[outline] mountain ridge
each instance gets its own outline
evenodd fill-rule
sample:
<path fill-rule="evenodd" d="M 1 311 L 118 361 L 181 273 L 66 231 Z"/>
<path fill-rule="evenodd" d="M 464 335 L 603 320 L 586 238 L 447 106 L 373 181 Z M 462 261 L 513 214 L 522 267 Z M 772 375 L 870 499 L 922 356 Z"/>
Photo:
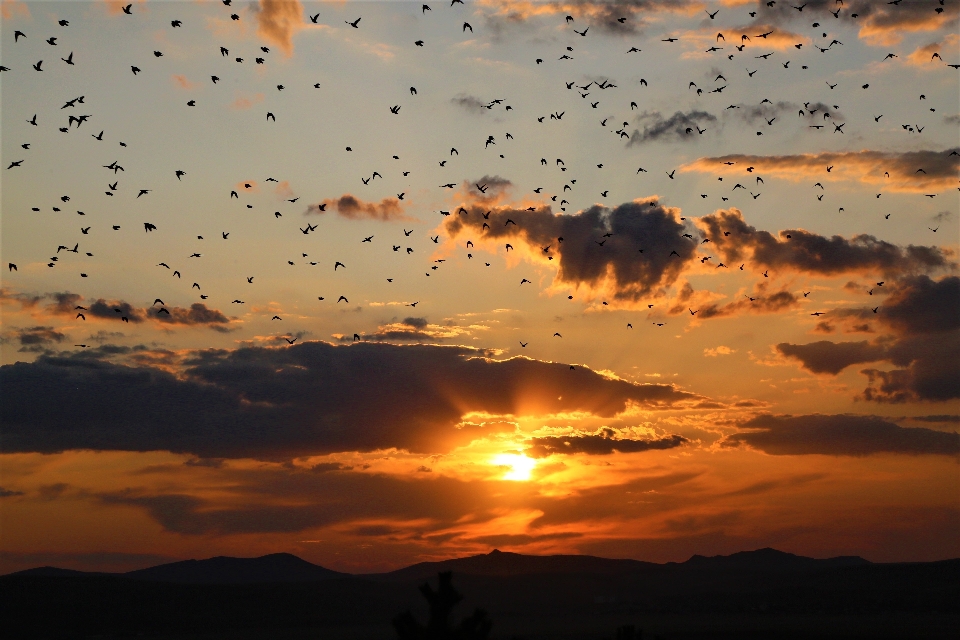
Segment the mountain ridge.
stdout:
<path fill-rule="evenodd" d="M 384 581 L 430 578 L 440 571 L 451 571 L 463 575 L 501 577 L 521 575 L 572 574 L 608 575 L 676 570 L 722 570 L 781 571 L 868 565 L 873 563 L 858 556 L 841 556 L 823 559 L 812 558 L 768 548 L 725 555 L 707 556 L 696 554 L 684 562 L 656 563 L 630 559 L 619 559 L 575 554 L 532 555 L 494 550 L 486 554 L 417 563 L 389 572 L 361 574 L 352 574 L 335 571 L 309 562 L 289 553 L 277 553 L 251 558 L 220 556 L 204 559 L 188 559 L 120 573 L 90 572 L 46 566 L 14 572 L 0 577 L 17 576 L 48 576 L 65 577 L 110 576 L 143 581 L 195 584 L 241 584 L 306 582 L 345 578 L 357 578 Z"/>

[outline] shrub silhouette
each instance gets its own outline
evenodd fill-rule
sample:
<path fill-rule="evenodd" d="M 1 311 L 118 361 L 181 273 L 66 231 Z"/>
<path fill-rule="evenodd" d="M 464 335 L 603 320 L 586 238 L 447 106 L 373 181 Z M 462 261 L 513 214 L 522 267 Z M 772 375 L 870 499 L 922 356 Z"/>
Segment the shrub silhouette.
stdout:
<path fill-rule="evenodd" d="M 430 608 L 430 618 L 425 626 L 417 621 L 409 610 L 398 615 L 392 622 L 400 640 L 487 640 L 493 625 L 486 612 L 478 607 L 472 615 L 463 618 L 457 627 L 451 626 L 450 617 L 455 606 L 464 598 L 452 585 L 452 571 L 438 573 L 439 582 L 437 590 L 433 589 L 429 583 L 424 583 L 419 589 L 427 600 Z"/>

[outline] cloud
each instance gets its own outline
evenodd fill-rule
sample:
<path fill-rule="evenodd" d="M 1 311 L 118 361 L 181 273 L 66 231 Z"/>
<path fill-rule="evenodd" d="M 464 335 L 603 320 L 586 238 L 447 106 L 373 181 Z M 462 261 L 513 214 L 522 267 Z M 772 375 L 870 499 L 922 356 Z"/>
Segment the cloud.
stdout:
<path fill-rule="evenodd" d="M 383 221 L 402 220 L 410 219 L 404 214 L 403 206 L 398 198 L 383 198 L 380 203 L 365 202 L 348 193 L 337 199 L 325 199 L 320 206 L 326 205 L 339 213 L 342 217 L 350 219 L 374 219 Z M 310 205 L 307 214 L 320 214 L 325 213 L 316 205 Z"/>
<path fill-rule="evenodd" d="M 942 6 L 943 12 L 938 14 L 929 3 L 906 3 L 896 6 L 873 2 L 869 0 L 860 0 L 851 5 L 851 10 L 860 13 L 861 28 L 858 36 L 872 45 L 891 45 L 900 42 L 905 32 L 933 31 L 952 27 L 960 16 L 960 5 L 949 3 Z"/>
<path fill-rule="evenodd" d="M 718 211 L 698 219 L 697 224 L 727 264 L 749 263 L 757 270 L 773 269 L 829 276 L 847 273 L 860 273 L 883 274 L 888 276 L 948 268 L 953 265 L 939 248 L 910 245 L 901 247 L 865 234 L 847 239 L 841 236 L 826 237 L 800 229 L 790 229 L 779 232 L 778 236 L 746 224 L 740 211 L 735 208 Z"/>
<path fill-rule="evenodd" d="M 436 343 L 454 339 L 466 335 L 470 335 L 472 329 L 483 329 L 487 327 L 477 326 L 464 327 L 452 324 L 437 325 L 427 323 L 426 318 L 414 317 L 408 317 L 399 322 L 393 322 L 379 326 L 375 333 L 359 333 L 360 339 L 366 341 L 417 342 Z M 341 342 L 351 342 L 355 341 L 356 336 L 347 334 L 335 334 L 334 338 Z"/>
<path fill-rule="evenodd" d="M 468 198 L 472 201 L 482 205 L 492 206 L 505 198 L 508 194 L 513 185 L 511 181 L 498 175 L 491 176 L 487 174 L 480 178 L 474 181 L 464 181 L 463 185 L 464 197 Z M 481 186 L 484 191 L 479 191 Z"/>
<path fill-rule="evenodd" d="M 32 327 L 15 330 L 16 338 L 23 347 L 30 347 L 61 343 L 67 337 L 50 326 L 35 326 Z"/>
<path fill-rule="evenodd" d="M 515 243 L 525 259 L 545 264 L 556 264 L 557 272 L 554 284 L 586 288 L 595 294 L 606 293 L 619 302 L 637 302 L 643 297 L 661 295 L 663 288 L 672 285 L 685 267 L 695 258 L 696 244 L 681 236 L 687 229 L 679 219 L 679 209 L 660 206 L 654 201 L 636 201 L 622 204 L 612 210 L 598 205 L 571 215 L 554 214 L 548 206 L 523 211 L 506 207 L 494 208 L 485 219 L 486 208 L 470 205 L 468 213 L 449 217 L 443 225 L 451 239 L 461 237 L 490 244 Z"/>
<path fill-rule="evenodd" d="M 643 126 L 642 132 L 637 129 L 631 134 L 627 147 L 653 141 L 692 141 L 697 139 L 700 123 L 714 122 L 718 119 L 707 111 L 693 110 L 687 113 L 677 111 L 668 118 L 664 118 L 659 111 L 649 112 L 645 111 L 637 117 L 637 124 Z"/>
<path fill-rule="evenodd" d="M 935 281 L 926 275 L 905 277 L 898 281 L 893 292 L 884 305 L 881 319 L 900 334 L 922 334 L 954 331 L 960 329 L 960 277 L 948 276 Z"/>
<path fill-rule="evenodd" d="M 778 313 L 796 306 L 799 302 L 798 297 L 791 292 L 784 290 L 768 293 L 765 285 L 761 284 L 753 295 L 749 297 L 745 295 L 736 301 L 721 305 L 712 303 L 699 306 L 697 317 L 702 320 L 711 318 L 738 315 L 745 313 Z M 686 310 L 681 308 L 680 313 Z"/>
<path fill-rule="evenodd" d="M 581 27 L 586 25 L 608 35 L 631 35 L 641 32 L 647 21 L 643 19 L 648 16 L 655 18 L 658 13 L 667 12 L 692 14 L 705 5 L 698 0 L 616 0 L 606 1 L 574 0 L 550 2 L 542 2 L 531 0 L 480 0 L 477 4 L 481 6 L 487 18 L 494 28 L 502 28 L 502 22 L 519 23 L 535 18 L 570 14 L 581 23 Z M 624 23 L 620 23 L 619 18 L 628 18 Z"/>
<path fill-rule="evenodd" d="M 489 110 L 492 103 L 488 103 L 474 96 L 466 94 L 459 94 L 450 100 L 451 103 L 471 113 L 479 115 L 483 115 Z"/>
<path fill-rule="evenodd" d="M 894 5 L 873 0 L 849 0 L 842 6 L 831 0 L 806 0 L 802 14 L 794 9 L 791 2 L 777 2 L 769 6 L 767 2 L 757 2 L 758 20 L 771 25 L 784 25 L 796 22 L 807 22 L 811 19 L 834 22 L 839 19 L 841 24 L 860 25 L 859 37 L 871 45 L 891 45 L 899 42 L 905 32 L 934 31 L 950 27 L 955 24 L 960 12 L 954 2 L 941 7 L 944 13 L 936 14 L 934 2 L 917 2 Z M 839 9 L 836 17 L 830 14 Z"/>
<path fill-rule="evenodd" d="M 843 309 L 829 312 L 826 317 L 873 317 L 895 335 L 883 335 L 872 341 L 840 342 L 821 341 L 802 345 L 782 343 L 775 347 L 782 355 L 799 361 L 803 367 L 813 372 L 835 375 L 852 364 L 886 361 L 900 368 L 892 370 L 865 369 L 860 372 L 867 376 L 869 385 L 860 396 L 864 400 L 888 403 L 923 401 L 944 401 L 960 397 L 960 278 L 950 275 L 935 281 L 925 275 L 906 277 L 896 283 L 886 302 L 878 308 L 876 313 L 869 309 Z"/>
<path fill-rule="evenodd" d="M 124 301 L 110 301 L 100 298 L 94 302 L 83 312 L 85 316 L 90 317 L 107 318 L 119 320 L 125 318 L 132 323 L 141 323 L 144 319 L 144 314 L 141 310 L 134 307 L 129 303 Z M 73 313 L 73 309 L 71 311 L 67 313 Z"/>
<path fill-rule="evenodd" d="M 741 430 L 724 438 L 720 446 L 733 447 L 745 445 L 772 455 L 798 455 L 817 454 L 839 456 L 863 456 L 880 453 L 956 455 L 960 452 L 960 434 L 921 428 L 903 428 L 880 417 L 857 415 L 824 415 L 818 414 L 798 416 L 762 414 L 737 425 Z"/>
<path fill-rule="evenodd" d="M 885 152 L 869 150 L 846 152 L 827 152 L 781 156 L 764 156 L 733 154 L 717 157 L 704 157 L 680 167 L 680 172 L 698 172 L 714 174 L 735 175 L 752 180 L 754 175 L 761 174 L 796 181 L 813 179 L 821 182 L 852 181 L 882 186 L 883 191 L 913 193 L 932 193 L 955 188 L 960 167 L 960 147 L 940 151 L 925 150 L 902 152 Z M 751 174 L 744 171 L 751 166 L 755 173 Z M 831 171 L 826 171 L 827 166 L 832 167 Z"/>
<path fill-rule="evenodd" d="M 209 308 L 204 303 L 193 303 L 189 309 L 177 307 L 166 308 L 166 314 L 158 307 L 151 307 L 146 310 L 147 316 L 165 324 L 196 325 L 204 325 L 220 332 L 225 332 L 229 330 L 226 326 L 231 320 L 218 310 Z"/>
<path fill-rule="evenodd" d="M 887 353 L 886 347 L 878 344 L 872 344 L 868 341 L 836 343 L 829 341 L 819 341 L 802 345 L 787 343 L 781 343 L 776 346 L 777 351 L 788 358 L 799 360 L 804 368 L 814 373 L 825 373 L 835 375 L 851 365 L 878 361 L 884 359 Z"/>
<path fill-rule="evenodd" d="M 721 345 L 715 348 L 710 348 L 704 349 L 704 356 L 711 357 L 716 357 L 720 355 L 728 355 L 736 352 L 736 350 L 726 346 Z"/>
<path fill-rule="evenodd" d="M 275 44 L 288 56 L 293 54 L 293 37 L 303 26 L 303 8 L 299 0 L 259 0 L 259 6 L 255 13 L 257 20 L 257 33 L 266 40 Z M 257 4 L 251 6 L 257 9 Z"/>
<path fill-rule="evenodd" d="M 165 324 L 172 324 L 194 326 L 202 325 L 221 332 L 227 332 L 230 321 L 220 310 L 208 308 L 205 303 L 193 303 L 189 309 L 178 307 L 163 307 L 158 304 L 142 309 L 122 300 L 108 300 L 101 298 L 93 302 L 84 303 L 80 295 L 67 292 L 38 295 L 37 300 L 48 298 L 53 299 L 52 303 L 46 306 L 47 312 L 53 315 L 66 315 L 74 318 L 78 312 L 83 314 L 87 320 L 98 318 L 119 320 L 126 318 L 128 322 L 137 324 L 149 319 Z"/>
<path fill-rule="evenodd" d="M 535 437 L 530 439 L 530 447 L 524 452 L 529 456 L 539 458 L 554 455 L 584 454 L 593 455 L 608 455 L 615 452 L 629 453 L 676 448 L 688 442 L 686 438 L 676 434 L 647 439 L 635 439 L 620 436 L 614 429 L 605 428 L 594 434 L 579 433 L 575 435 Z"/>
<path fill-rule="evenodd" d="M 249 97 L 240 95 L 230 104 L 230 109 L 241 110 L 245 110 L 263 101 L 265 97 L 263 93 L 256 93 Z"/>
<path fill-rule="evenodd" d="M 4 0 L 0 5 L 0 17 L 8 21 L 18 18 L 25 18 L 29 19 L 31 15 L 27 4 L 18 0 Z"/>
<path fill-rule="evenodd" d="M 534 416 L 577 411 L 610 418 L 635 405 L 652 409 L 675 407 L 703 398 L 664 384 L 639 384 L 608 378 L 580 366 L 572 372 L 567 365 L 520 358 L 494 360 L 484 352 L 462 347 L 360 343 L 348 347 L 308 341 L 286 348 L 208 349 L 183 356 L 177 373 L 150 366 L 130 366 L 107 361 L 97 352 L 40 357 L 33 363 L 20 362 L 0 368 L 5 400 L 0 408 L 6 452 L 54 452 L 75 449 L 144 451 L 165 450 L 207 458 L 242 457 L 277 459 L 346 451 L 369 451 L 394 447 L 419 452 L 444 452 L 483 436 L 483 430 L 457 428 L 463 416 L 475 412 L 497 415 Z"/>
<path fill-rule="evenodd" d="M 197 83 L 195 83 L 187 79 L 187 77 L 181 74 L 175 74 L 170 77 L 176 86 L 182 89 L 191 90 L 201 86 Z"/>
<path fill-rule="evenodd" d="M 951 33 L 941 40 L 936 41 L 923 46 L 919 47 L 909 54 L 906 60 L 909 63 L 927 70 L 942 69 L 945 63 L 943 59 L 933 58 L 934 54 L 938 54 L 942 51 L 956 51 L 960 43 L 960 37 L 955 33 Z"/>
<path fill-rule="evenodd" d="M 737 108 L 733 113 L 748 124 L 755 124 L 778 118 L 782 121 L 785 114 L 793 116 L 802 111 L 807 120 L 821 122 L 824 116 L 837 120 L 845 120 L 843 113 L 829 105 L 819 102 L 812 102 L 802 105 L 791 102 L 780 101 L 773 103 L 768 101 L 753 105 L 738 103 Z M 729 165 L 722 165 L 726 168 Z"/>
<path fill-rule="evenodd" d="M 101 493 L 95 497 L 101 504 L 134 506 L 144 510 L 167 531 L 188 535 L 271 533 L 287 533 L 351 523 L 352 534 L 368 536 L 387 533 L 383 523 L 378 531 L 363 521 L 393 522 L 388 528 L 410 531 L 409 521 L 419 521 L 418 530 L 435 530 L 453 526 L 469 514 L 475 523 L 491 519 L 489 513 L 502 503 L 486 482 L 457 480 L 440 474 L 417 474 L 413 477 L 331 470 L 319 474 L 311 470 L 269 467 L 256 470 L 225 469 L 219 474 L 229 479 L 230 492 L 242 500 L 226 501 L 178 493 L 153 493 L 136 489 Z"/>
<path fill-rule="evenodd" d="M 810 38 L 778 27 L 773 25 L 755 22 L 749 25 L 729 30 L 737 34 L 746 35 L 751 38 L 749 42 L 752 46 L 766 50 L 784 51 L 793 47 L 797 44 L 808 46 L 811 42 Z M 761 39 L 760 34 L 767 34 Z"/>

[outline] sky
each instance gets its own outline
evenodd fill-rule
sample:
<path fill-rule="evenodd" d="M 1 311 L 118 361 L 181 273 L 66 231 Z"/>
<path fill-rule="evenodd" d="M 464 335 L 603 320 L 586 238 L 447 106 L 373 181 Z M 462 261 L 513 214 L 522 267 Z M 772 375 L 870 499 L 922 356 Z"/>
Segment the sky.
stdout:
<path fill-rule="evenodd" d="M 768 547 L 815 557 L 858 555 L 879 563 L 960 557 L 960 86 L 960 1 L 950 0 L 761 2 L 684 0 L 407 2 L 26 2 L 3 0 L 0 27 L 0 253 L 0 573 L 42 565 L 118 572 L 186 558 L 288 552 L 335 570 L 363 573 L 498 549 L 533 554 L 577 553 L 663 562 Z"/>

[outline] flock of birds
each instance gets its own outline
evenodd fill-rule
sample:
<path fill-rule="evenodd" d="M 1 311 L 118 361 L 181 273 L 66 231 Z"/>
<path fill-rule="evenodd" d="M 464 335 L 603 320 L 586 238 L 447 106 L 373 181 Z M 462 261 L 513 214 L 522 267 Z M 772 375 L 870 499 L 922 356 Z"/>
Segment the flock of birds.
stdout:
<path fill-rule="evenodd" d="M 808 101 L 799 110 L 798 117 L 804 126 L 814 131 L 826 131 L 844 136 L 847 123 L 838 121 L 836 116 L 840 111 L 839 104 L 828 105 L 818 101 Z M 744 52 L 748 46 L 763 42 L 776 32 L 772 30 L 757 34 L 716 33 L 715 44 L 706 49 L 705 53 L 722 55 L 731 61 Z M 573 101 L 583 105 L 583 110 L 598 109 L 601 103 L 598 95 L 616 89 L 617 85 L 607 79 L 578 83 L 574 81 L 564 83 L 566 91 L 575 91 L 582 101 Z M 85 105 L 85 96 L 81 95 L 65 101 L 60 108 L 67 116 L 66 126 L 54 125 L 63 133 L 79 131 L 85 123 L 96 121 L 94 114 L 83 113 Z M 737 182 L 728 190 L 721 184 L 725 194 L 720 196 L 721 202 L 728 202 L 739 190 L 749 194 L 752 200 L 759 199 L 764 178 L 754 173 L 755 167 L 745 167 L 743 182 Z M 565 196 L 570 192 L 570 198 L 577 187 L 577 178 L 566 178 L 557 195 L 545 194 L 542 186 L 533 190 L 534 197 L 546 199 L 540 208 L 549 207 L 553 202 L 563 213 L 571 203 Z M 127 178 L 126 171 L 120 160 L 114 159 L 101 167 L 111 175 L 104 193 L 106 197 L 113 197 L 121 191 L 121 178 Z M 745 68 L 746 78 L 753 78 L 762 65 L 778 64 L 785 69 L 790 69 L 791 59 L 780 62 L 771 59 L 775 51 L 761 51 L 758 56 L 745 52 L 753 62 Z M 600 126 L 614 135 L 619 141 L 638 134 L 628 132 L 629 116 L 622 118 L 608 117 L 596 120 Z M 687 90 L 701 96 L 705 94 L 722 94 L 729 86 L 724 73 L 717 73 L 712 86 L 699 86 L 694 80 L 688 83 Z M 53 255 L 44 260 L 49 268 L 55 268 L 68 253 L 80 256 L 82 237 L 74 242 L 58 245 Z M 824 54 L 843 46 L 841 41 L 828 35 L 826 28 L 815 22 L 812 27 L 820 34 L 819 42 L 814 45 L 817 51 Z M 488 223 L 490 212 L 474 211 L 461 206 L 455 211 L 439 211 L 440 216 L 458 216 L 483 215 L 484 221 L 479 229 L 482 235 L 491 227 Z M 390 244 L 391 251 L 408 255 L 414 254 L 416 250 L 406 241 L 415 231 L 404 228 L 400 244 Z M 505 114 L 514 108 L 503 99 L 499 98 L 473 106 L 480 109 L 493 110 L 502 110 Z M 24 152 L 24 158 L 9 162 L 7 170 L 23 169 L 29 163 L 30 142 L 25 142 L 20 145 Z M 564 18 L 564 23 L 571 28 L 574 34 L 582 38 L 588 37 L 591 26 L 577 29 L 577 20 L 569 15 Z M 773 127 L 775 122 L 783 116 L 774 110 L 774 103 L 765 98 L 758 107 L 768 105 L 770 117 L 764 116 L 767 127 Z M 500 140 L 490 134 L 481 142 L 484 150 L 514 139 L 509 132 Z M 228 198 L 243 202 L 246 190 L 254 189 L 254 185 L 247 183 L 243 186 L 229 190 Z M 563 177 L 568 168 L 562 157 L 551 160 L 540 158 L 540 164 L 554 166 Z M 27 43 L 38 37 L 16 28 L 13 33 L 15 46 Z M 537 122 L 542 125 L 546 120 L 561 122 L 567 111 L 557 110 L 537 117 Z M 266 46 L 261 46 L 253 58 L 254 65 L 266 65 L 271 49 Z M 243 64 L 247 60 L 242 56 L 231 53 L 228 47 L 220 46 L 219 51 L 222 58 L 231 59 L 234 64 Z M 47 46 L 60 48 L 69 37 L 59 35 L 40 38 Z M 695 122 L 683 130 L 681 136 L 702 136 L 709 127 L 702 128 Z M 192 281 L 188 289 L 196 292 L 200 300 L 205 301 L 211 296 L 198 281 Z M 349 258 L 344 256 L 332 261 L 331 270 L 336 273 L 348 269 Z M 187 282 L 191 279 L 183 279 L 182 268 L 171 267 L 167 262 L 161 262 L 156 266 L 171 271 L 171 276 Z M 170 168 L 171 179 L 181 182 L 190 178 L 189 172 L 180 168 Z M 72 67 L 82 62 L 75 60 L 73 50 L 57 56 L 61 63 Z M 555 59 L 560 64 L 573 59 L 574 47 L 566 46 Z M 469 188 L 483 198 L 493 185 L 477 182 Z M 98 131 L 90 131 L 89 135 L 98 143 L 105 143 L 110 138 L 105 129 Z M 138 186 L 133 189 L 136 193 L 135 199 L 148 198 L 155 192 L 155 188 L 142 188 Z M 433 260 L 424 276 L 428 277 L 442 267 L 446 260 L 441 258 Z M 38 120 L 37 113 L 23 119 L 31 127 L 45 127 L 49 124 Z M 365 186 L 384 176 L 378 171 L 374 171 L 368 176 L 361 176 L 360 181 Z M 815 194 L 818 201 L 822 201 L 826 193 L 823 183 L 818 180 L 811 188 L 820 192 Z M 232 12 L 232 0 L 222 0 L 231 20 L 241 20 L 240 14 Z M 437 161 L 440 168 L 444 168 L 450 159 L 460 154 L 457 148 L 451 147 L 447 158 Z M 902 124 L 904 132 L 922 134 L 924 128 L 916 124 Z M 170 313 L 161 299 L 157 298 L 153 304 L 157 315 Z M 47 70 L 45 57 L 31 65 L 34 73 L 42 73 Z M 385 112 L 399 117 L 403 104 L 385 105 Z M 361 30 L 363 16 L 359 16 L 354 20 L 345 20 L 346 27 Z M 59 213 L 72 199 L 69 195 L 59 197 L 60 203 L 51 209 Z M 158 225 L 150 221 L 142 221 L 144 233 L 159 232 Z M 297 227 L 300 233 L 307 235 L 317 230 L 318 225 L 308 223 L 303 227 Z M 231 304 L 244 305 L 244 294 L 221 297 L 225 300 L 232 297 Z M 840 19 L 844 10 L 842 0 L 837 0 L 837 11 L 831 11 L 835 19 Z M 317 212 L 323 212 L 332 203 L 326 201 L 310 206 Z M 81 224 L 79 228 L 81 236 L 88 236 L 94 224 Z M 64 34 L 69 34 L 70 21 L 62 19 L 57 22 Z M 467 259 L 473 259 L 474 242 L 469 239 L 466 243 Z M 308 253 L 302 253 L 302 258 L 311 266 L 324 266 L 320 262 L 309 258 Z M 267 122 L 276 122 L 278 116 L 272 111 L 266 111 L 263 119 Z M 85 320 L 86 308 L 77 304 L 76 319 Z M 518 216 L 516 220 L 509 218 L 504 222 L 504 226 L 523 224 L 523 219 Z M 295 343 L 299 337 L 286 332 L 282 337 L 289 344 Z M 440 189 L 455 189 L 459 185 L 453 181 L 436 186 Z M 474 27 L 464 20 L 460 33 L 474 32 Z M 672 36 L 660 39 L 668 47 L 680 39 Z M 132 4 L 121 7 L 124 15 L 135 15 Z M 136 76 L 142 73 L 142 66 L 130 65 L 131 75 Z M 349 303 L 348 295 L 340 294 L 333 304 Z M 225 230 L 220 235 L 219 242 L 230 242 L 230 232 Z M 184 24 L 181 20 L 175 19 L 170 22 L 170 29 L 178 29 Z M 608 233 L 595 241 L 601 248 L 612 234 Z M 123 309 L 117 307 L 116 312 L 123 322 L 129 320 Z M 193 252 L 188 255 L 187 260 L 203 258 L 202 252 Z M 441 235 L 429 235 L 430 241 L 436 245 L 440 244 Z M 635 101 L 630 101 L 628 106 L 631 112 L 638 110 L 640 105 Z M 306 15 L 311 23 L 317 24 L 320 14 Z M 375 234 L 362 238 L 361 243 L 374 243 Z M 676 170 L 666 171 L 666 179 L 674 181 Z M 10 261 L 7 266 L 10 273 L 18 270 L 18 265 Z M 8 127 L 6 135 L 17 135 L 24 132 Z M 720 10 L 706 12 L 710 20 L 715 20 Z M 637 53 L 642 50 L 635 46 L 626 49 L 625 54 Z M 164 57 L 164 52 L 154 49 L 152 56 L 159 59 Z M 701 240 L 686 232 L 685 237 L 696 244 Z M 945 63 L 938 52 L 933 52 L 931 59 Z M 531 61 L 535 66 L 545 64 L 544 58 L 537 58 Z M 210 82 L 215 86 L 221 79 L 216 75 L 210 75 Z M 433 9 L 424 3 L 421 8 L 422 16 Z M 422 39 L 411 43 L 416 47 L 428 46 Z M 255 275 L 246 277 L 246 284 L 253 285 L 256 279 Z M 407 192 L 396 193 L 397 201 L 404 201 Z M 731 111 L 742 108 L 739 104 L 730 104 L 726 109 Z M 197 101 L 193 99 L 186 102 L 186 107 L 197 107 Z M 533 284 L 528 278 L 521 278 L 520 286 Z M 416 87 L 411 86 L 409 92 L 411 97 L 418 95 Z M 287 198 L 288 204 L 297 204 L 299 197 Z M 463 4 L 462 0 L 451 0 L 450 7 Z M 601 198 L 607 198 L 610 190 L 606 189 L 599 193 Z M 939 5 L 935 9 L 938 14 L 942 12 L 943 0 L 939 0 Z M 827 82 L 828 91 L 834 90 L 838 84 Z M 898 57 L 891 52 L 882 61 L 887 61 Z M 0 72 L 7 73 L 13 71 L 5 66 L 0 66 Z M 806 4 L 792 7 L 798 12 L 802 12 Z M 114 231 L 119 231 L 122 225 L 112 224 L 110 228 Z M 354 341 L 362 340 L 364 336 L 354 332 Z M 641 166 L 635 174 L 648 173 L 647 169 Z M 877 123 L 885 116 L 881 114 L 872 116 Z M 772 7 L 778 3 L 773 0 L 766 2 L 766 7 Z M 656 327 L 664 327 L 666 322 L 651 322 Z M 648 86 L 647 79 L 640 79 L 639 86 Z M 273 215 L 279 220 L 284 214 L 277 210 Z M 515 248 L 507 242 L 504 249 L 508 252 Z M 275 177 L 267 177 L 265 182 L 279 182 Z M 699 310 L 689 309 L 690 316 L 696 316 Z M 756 130 L 756 136 L 764 136 L 764 129 Z M 825 166 L 825 173 L 831 172 L 835 166 Z M 617 21 L 622 24 L 628 21 L 628 17 L 622 17 Z M 287 88 L 280 83 L 275 89 L 282 91 Z M 710 193 L 698 194 L 704 199 L 710 198 Z M 81 271 L 80 278 L 88 278 L 88 273 Z M 724 178 L 721 174 L 717 179 L 718 183 L 724 183 Z M 526 347 L 530 341 L 520 341 L 521 347 Z M 858 18 L 856 14 L 843 15 L 852 19 Z M 273 315 L 271 320 L 281 320 L 280 315 Z M 597 169 L 603 169 L 604 163 L 596 163 Z M 86 212 L 77 210 L 78 216 L 86 216 Z M 404 177 L 410 176 L 411 171 L 402 171 Z M 415 308 L 419 301 L 406 303 Z M 748 13 L 754 19 L 757 14 L 755 10 Z M 554 332 L 553 337 L 562 338 L 560 332 Z M 677 251 L 672 251 L 671 256 L 681 257 Z M 861 89 L 868 90 L 870 84 L 863 84 Z M 528 211 L 537 211 L 539 207 L 529 207 Z M 128 146 L 124 141 L 118 141 L 121 147 Z M 328 300 L 325 296 L 317 296 L 320 301 Z M 798 43 L 794 47 L 799 51 L 803 45 Z M 955 69 L 960 68 L 958 64 L 948 64 Z M 564 238 L 556 238 L 557 243 L 562 244 Z M 746 296 L 752 303 L 758 298 Z M 352 152 L 352 147 L 346 147 L 344 152 Z M 40 207 L 32 207 L 34 212 L 40 212 Z M 89 257 L 94 257 L 91 252 L 82 252 Z M 817 316 L 824 314 L 818 311 L 810 315 Z M 245 203 L 246 208 L 253 208 L 253 204 Z M 668 49 L 663 55 L 674 55 Z M 924 101 L 927 96 L 921 95 L 918 100 Z M 938 227 L 927 227 L 934 233 Z M 924 194 L 932 199 L 937 194 Z M 921 166 L 917 173 L 926 173 Z M 292 260 L 286 260 L 291 266 L 296 263 Z M 877 313 L 880 307 L 874 307 L 872 312 Z M 900 0 L 886 4 L 898 5 Z M 928 107 L 930 112 L 935 112 L 935 107 Z M 727 45 L 728 36 L 733 46 Z M 198 235 L 197 240 L 203 240 L 203 236 Z M 632 323 L 628 323 L 627 328 L 633 328 Z M 638 255 L 639 260 L 645 259 L 642 255 Z M 875 194 L 878 199 L 883 192 Z M 802 65 L 801 69 L 807 69 L 807 65 Z M 487 267 L 492 265 L 488 262 L 484 262 Z M 319 83 L 313 86 L 319 90 Z M 400 160 L 394 154 L 393 160 Z M 811 292 L 804 292 L 805 298 Z M 735 162 L 725 162 L 731 166 Z M 90 124 L 85 131 L 91 130 Z M 394 278 L 387 278 L 388 283 Z M 96 153 L 104 153 L 98 149 Z M 728 266 L 720 263 L 720 267 Z"/>

